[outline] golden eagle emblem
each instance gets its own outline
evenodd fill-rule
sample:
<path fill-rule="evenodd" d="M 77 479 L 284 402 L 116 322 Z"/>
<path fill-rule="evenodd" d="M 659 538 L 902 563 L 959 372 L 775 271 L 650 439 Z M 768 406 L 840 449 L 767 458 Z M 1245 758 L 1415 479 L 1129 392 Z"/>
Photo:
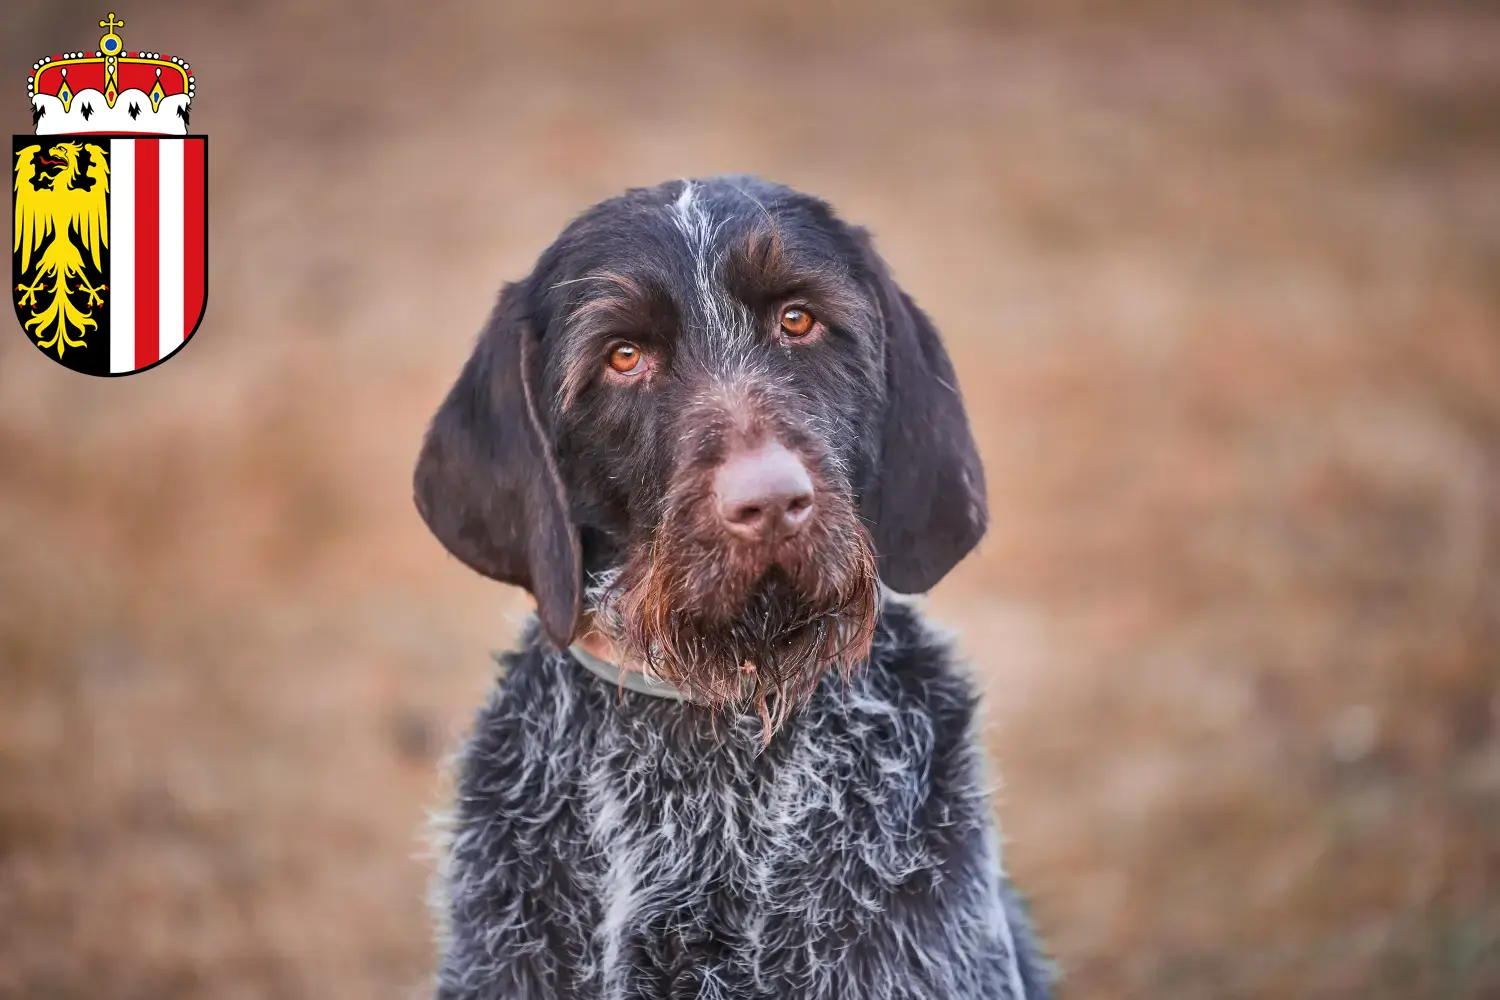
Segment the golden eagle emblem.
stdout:
<path fill-rule="evenodd" d="M 86 347 L 85 334 L 98 325 L 91 311 L 104 303 L 104 268 L 101 254 L 109 245 L 108 218 L 109 163 L 105 149 L 96 143 L 64 141 L 45 146 L 32 144 L 18 151 L 15 169 L 14 253 L 18 255 L 20 282 L 15 288 L 18 309 L 32 311 L 23 324 L 43 350 L 55 350 L 60 360 L 66 348 Z"/>

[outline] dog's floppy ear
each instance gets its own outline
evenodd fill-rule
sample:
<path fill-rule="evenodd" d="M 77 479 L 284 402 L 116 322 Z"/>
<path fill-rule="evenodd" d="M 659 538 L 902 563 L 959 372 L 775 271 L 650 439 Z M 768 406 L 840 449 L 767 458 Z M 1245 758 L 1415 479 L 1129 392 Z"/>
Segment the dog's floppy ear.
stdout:
<path fill-rule="evenodd" d="M 932 323 L 910 297 L 896 285 L 865 230 L 857 229 L 855 234 L 877 292 L 885 330 L 885 371 L 887 402 L 882 428 L 880 467 L 875 486 L 863 505 L 871 527 L 882 582 L 899 593 L 920 593 L 931 589 L 980 541 L 988 522 L 986 490 L 981 462 L 971 432 L 951 362 Z"/>
<path fill-rule="evenodd" d="M 570 522 L 564 491 L 539 414 L 535 395 L 539 342 L 526 314 L 523 288 L 507 285 L 470 358 L 432 422 L 415 469 L 414 489 L 417 508 L 434 535 L 452 554 L 482 575 L 529 590 L 537 600 L 539 619 L 548 636 L 562 649 L 572 640 L 578 619 L 581 584 L 580 551 L 577 529 Z"/>

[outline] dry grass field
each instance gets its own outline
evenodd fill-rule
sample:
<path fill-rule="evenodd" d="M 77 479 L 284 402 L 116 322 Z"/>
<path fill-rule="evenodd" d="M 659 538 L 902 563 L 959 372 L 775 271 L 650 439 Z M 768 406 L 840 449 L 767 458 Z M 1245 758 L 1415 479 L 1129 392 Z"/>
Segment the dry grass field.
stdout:
<path fill-rule="evenodd" d="M 125 43 L 185 56 L 198 74 L 194 126 L 212 136 L 209 317 L 179 359 L 128 380 L 88 380 L 38 358 L 17 325 L 0 340 L 0 996 L 8 1000 L 376 1000 L 420 997 L 431 960 L 422 823 L 444 794 L 440 773 L 527 606 L 523 596 L 469 574 L 428 537 L 409 503 L 409 471 L 425 422 L 460 364 L 502 278 L 518 276 L 573 212 L 624 187 L 686 175 L 751 171 L 819 193 L 873 230 L 899 278 L 946 331 L 986 461 L 994 530 L 929 600 L 931 613 L 954 628 L 985 687 L 1011 865 L 1066 976 L 1064 998 L 1500 997 L 1500 10 L 1489 4 L 1074 3 L 471 4 L 453 1 L 135 3 L 123 9 Z M 1 119 L 27 133 L 24 70 L 40 55 L 93 44 L 102 5 L 23 0 L 0 13 Z"/>

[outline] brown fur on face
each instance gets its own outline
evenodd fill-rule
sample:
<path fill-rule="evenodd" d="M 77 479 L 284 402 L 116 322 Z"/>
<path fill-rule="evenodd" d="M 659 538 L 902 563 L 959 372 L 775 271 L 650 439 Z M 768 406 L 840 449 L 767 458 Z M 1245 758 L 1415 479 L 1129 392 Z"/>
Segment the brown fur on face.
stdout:
<path fill-rule="evenodd" d="M 824 472 L 806 445 L 796 451 L 814 475 L 815 514 L 797 536 L 772 544 L 748 543 L 729 535 L 716 516 L 711 476 L 726 437 L 764 438 L 766 428 L 753 425 L 724 431 L 713 427 L 686 445 L 661 521 L 650 535 L 630 547 L 624 569 L 603 601 L 600 625 L 627 659 L 648 664 L 653 672 L 713 707 L 752 706 L 762 716 L 767 740 L 831 666 L 846 674 L 867 656 L 876 620 L 879 586 L 873 547 L 846 489 Z"/>
<path fill-rule="evenodd" d="M 650 343 L 653 326 L 669 325 L 676 322 L 675 307 L 656 291 L 627 276 L 608 271 L 601 271 L 578 280 L 590 287 L 595 293 L 584 297 L 569 315 L 568 322 L 573 334 L 564 367 L 564 376 L 559 387 L 559 407 L 565 410 L 571 407 L 590 381 L 597 377 L 602 349 L 612 340 L 639 339 Z"/>
<path fill-rule="evenodd" d="M 874 305 L 845 272 L 836 267 L 809 261 L 797 261 L 796 254 L 786 251 L 777 229 L 758 226 L 750 231 L 743 246 L 731 247 L 724 257 L 722 278 L 726 287 L 743 300 L 778 303 L 794 297 L 816 302 L 818 319 L 848 328 L 857 328 L 879 322 Z"/>

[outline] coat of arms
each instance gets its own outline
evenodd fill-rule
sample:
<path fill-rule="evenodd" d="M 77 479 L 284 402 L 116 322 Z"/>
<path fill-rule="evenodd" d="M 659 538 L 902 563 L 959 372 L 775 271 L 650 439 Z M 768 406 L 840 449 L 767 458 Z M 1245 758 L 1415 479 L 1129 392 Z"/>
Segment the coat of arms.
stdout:
<path fill-rule="evenodd" d="M 36 61 L 27 80 L 36 134 L 14 137 L 13 302 L 22 326 L 38 349 L 65 366 L 90 375 L 130 375 L 172 356 L 196 330 L 206 305 L 207 251 L 207 138 L 187 133 L 196 80 L 185 61 L 158 52 L 126 50 L 118 29 L 126 25 L 112 13 L 98 24 L 106 30 L 96 50 L 61 53 Z"/>

